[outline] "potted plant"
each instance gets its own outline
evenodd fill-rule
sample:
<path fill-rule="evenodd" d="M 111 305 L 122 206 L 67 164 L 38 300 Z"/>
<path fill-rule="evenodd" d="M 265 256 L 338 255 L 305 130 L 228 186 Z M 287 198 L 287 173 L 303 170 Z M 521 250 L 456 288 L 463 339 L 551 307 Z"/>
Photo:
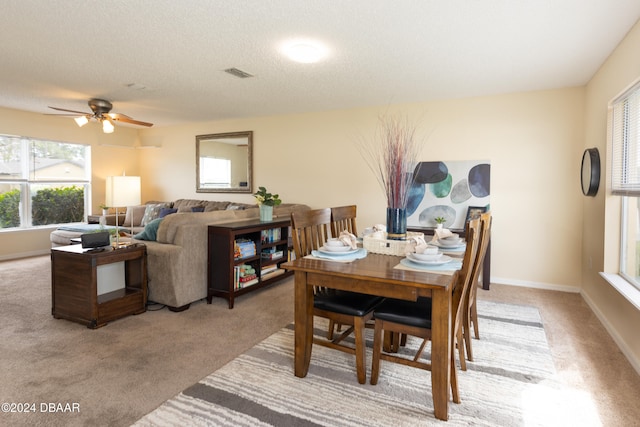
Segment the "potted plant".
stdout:
<path fill-rule="evenodd" d="M 273 207 L 281 204 L 282 202 L 278 194 L 273 194 L 268 192 L 265 187 L 260 186 L 257 192 L 253 194 L 257 201 L 260 209 L 260 221 L 271 221 L 273 216 Z"/>
<path fill-rule="evenodd" d="M 444 224 L 446 221 L 446 219 L 444 217 L 440 216 L 439 217 L 435 217 L 434 219 L 437 224 L 437 228 L 439 229 L 443 228 Z"/>
<path fill-rule="evenodd" d="M 102 215 L 105 216 L 108 214 L 109 207 L 104 204 L 100 204 L 99 207 L 102 211 Z"/>

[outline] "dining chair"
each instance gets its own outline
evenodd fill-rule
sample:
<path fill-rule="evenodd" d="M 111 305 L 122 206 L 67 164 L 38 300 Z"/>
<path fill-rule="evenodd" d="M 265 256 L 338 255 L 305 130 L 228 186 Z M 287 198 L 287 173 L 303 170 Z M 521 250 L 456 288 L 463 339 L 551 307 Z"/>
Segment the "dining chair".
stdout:
<path fill-rule="evenodd" d="M 357 209 L 356 205 L 348 205 L 350 206 L 332 207 L 331 210 L 331 232 L 333 237 L 338 237 L 342 231 L 346 231 L 358 237 L 356 222 L 356 213 Z"/>
<path fill-rule="evenodd" d="M 347 205 L 349 206 L 333 207 L 331 209 L 331 231 L 332 237 L 339 237 L 342 231 L 347 231 L 357 237 L 356 215 L 357 209 L 357 205 Z M 336 324 L 332 321 L 330 321 L 328 332 L 328 339 L 333 339 L 333 335 L 334 329 L 340 332 L 342 324 Z M 367 326 L 371 326 L 368 323 Z"/>
<path fill-rule="evenodd" d="M 427 343 L 431 338 L 431 298 L 421 297 L 416 302 L 396 299 L 387 299 L 374 310 L 375 323 L 371 377 L 370 381 L 372 385 L 377 384 L 380 372 L 380 361 L 383 360 L 431 371 L 431 363 L 419 360 Z M 479 219 L 468 221 L 466 232 L 466 247 L 461 268 L 454 272 L 451 281 L 452 294 L 451 313 L 452 322 L 450 343 L 451 388 L 454 402 L 460 403 L 457 376 L 455 351 L 456 345 L 459 349 L 463 347 L 462 336 L 462 326 L 464 302 L 464 297 L 471 282 L 473 268 L 478 248 L 479 232 Z M 423 342 L 413 358 L 409 359 L 401 354 L 383 352 L 383 332 L 389 332 L 396 335 L 406 335 L 422 338 Z"/>
<path fill-rule="evenodd" d="M 492 218 L 491 212 L 487 212 L 480 215 L 480 227 L 478 247 L 471 284 L 468 293 L 464 315 L 463 326 L 463 338 L 465 345 L 468 360 L 473 361 L 471 329 L 473 324 L 474 335 L 476 339 L 480 339 L 479 331 L 476 299 L 477 289 L 479 285 L 479 281 L 480 273 L 483 267 L 486 254 L 491 236 Z"/>
<path fill-rule="evenodd" d="M 374 308 L 384 300 L 385 298 L 352 292 L 330 289 L 314 286 L 314 316 L 325 318 L 333 324 L 339 324 L 348 326 L 348 328 L 338 336 L 325 339 L 314 337 L 313 343 L 355 355 L 358 382 L 362 384 L 366 383 L 366 366 L 365 323 L 372 319 Z M 291 217 L 294 250 L 297 258 L 301 258 L 309 255 L 315 250 L 321 247 L 329 236 L 329 230 L 331 222 L 331 208 L 326 208 L 299 212 L 292 212 Z M 348 345 L 343 341 L 351 334 L 355 334 L 355 346 Z"/>

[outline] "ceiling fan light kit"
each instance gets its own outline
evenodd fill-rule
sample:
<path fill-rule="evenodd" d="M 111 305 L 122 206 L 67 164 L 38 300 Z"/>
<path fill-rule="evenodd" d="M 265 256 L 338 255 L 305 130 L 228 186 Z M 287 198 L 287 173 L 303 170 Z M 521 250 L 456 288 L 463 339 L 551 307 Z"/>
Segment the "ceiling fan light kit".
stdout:
<path fill-rule="evenodd" d="M 110 113 L 112 106 L 111 102 L 101 99 L 93 98 L 87 102 L 93 113 L 87 113 L 79 111 L 71 110 L 50 106 L 49 108 L 59 111 L 66 112 L 59 115 L 79 115 L 73 119 L 80 128 L 85 125 L 92 120 L 102 123 L 103 133 L 113 133 L 115 128 L 113 123 L 118 121 L 139 126 L 151 127 L 154 124 L 135 120 L 130 117 L 123 114 L 114 113 Z"/>
<path fill-rule="evenodd" d="M 74 120 L 79 127 L 83 127 L 85 125 L 89 122 L 88 118 L 85 116 L 80 116 L 75 118 L 74 119 Z"/>
<path fill-rule="evenodd" d="M 114 126 L 110 121 L 110 120 L 105 118 L 102 122 L 103 128 L 103 132 L 106 133 L 113 133 L 114 131 Z"/>

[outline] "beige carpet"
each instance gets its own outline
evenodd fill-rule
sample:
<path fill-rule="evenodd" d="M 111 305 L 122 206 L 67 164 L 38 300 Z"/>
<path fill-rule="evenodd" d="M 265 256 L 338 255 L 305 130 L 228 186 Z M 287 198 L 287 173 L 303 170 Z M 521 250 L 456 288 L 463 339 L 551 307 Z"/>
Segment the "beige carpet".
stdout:
<path fill-rule="evenodd" d="M 293 283 L 292 278 L 274 287 L 237 298 L 234 310 L 228 310 L 224 299 L 214 299 L 212 306 L 200 301 L 183 313 L 172 313 L 165 309 L 123 318 L 95 331 L 75 323 L 51 318 L 51 302 L 49 258 L 45 256 L 0 263 L 0 367 L 0 402 L 36 404 L 36 413 L 0 413 L 0 425 L 25 426 L 63 426 L 96 425 L 128 426 L 183 390 L 197 382 L 293 321 Z M 478 291 L 479 299 L 535 306 L 539 309 L 553 356 L 558 377 L 574 390 L 577 401 L 591 401 L 596 422 L 607 426 L 636 425 L 640 417 L 640 408 L 633 397 L 640 395 L 640 379 L 579 295 L 506 286 L 492 285 L 492 291 Z M 69 413 L 40 412 L 42 403 L 78 404 L 81 411 Z"/>
<path fill-rule="evenodd" d="M 231 362 L 171 399 L 136 423 L 134 427 L 162 427 L 185 426 L 253 427 L 259 425 L 309 427 L 429 427 L 440 423 L 433 415 L 431 374 L 408 366 L 382 361 L 379 381 L 376 385 L 356 383 L 354 355 L 319 346 L 314 347 L 308 374 L 303 380 L 292 375 L 294 339 L 294 325 L 291 324 L 236 358 Z M 483 324 L 483 339 L 475 342 L 477 357 L 464 373 L 459 373 L 461 404 L 450 404 L 448 426 L 455 427 L 477 426 L 496 427 L 547 425 L 567 426 L 572 420 L 579 420 L 582 427 L 592 425 L 589 413 L 572 402 L 571 396 L 556 379 L 554 366 L 538 311 L 535 307 L 483 301 L 477 301 Z M 423 340 L 411 336 L 398 352 L 406 357 L 413 357 Z M 324 339 L 329 321 L 317 317 L 314 332 L 317 338 Z M 366 329 L 367 360 L 371 361 L 373 330 Z M 422 361 L 427 362 L 432 358 L 430 342 L 423 353 Z M 545 406 L 545 412 L 536 410 L 536 405 Z"/>

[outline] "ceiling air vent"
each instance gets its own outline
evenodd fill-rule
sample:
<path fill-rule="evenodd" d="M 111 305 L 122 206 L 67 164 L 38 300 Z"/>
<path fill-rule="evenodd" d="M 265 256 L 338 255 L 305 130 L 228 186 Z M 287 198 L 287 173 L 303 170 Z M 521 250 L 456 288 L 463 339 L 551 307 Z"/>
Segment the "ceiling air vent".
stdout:
<path fill-rule="evenodd" d="M 224 71 L 230 74 L 239 78 L 246 78 L 253 77 L 253 75 L 236 68 L 228 68 L 230 69 L 225 69 Z"/>

